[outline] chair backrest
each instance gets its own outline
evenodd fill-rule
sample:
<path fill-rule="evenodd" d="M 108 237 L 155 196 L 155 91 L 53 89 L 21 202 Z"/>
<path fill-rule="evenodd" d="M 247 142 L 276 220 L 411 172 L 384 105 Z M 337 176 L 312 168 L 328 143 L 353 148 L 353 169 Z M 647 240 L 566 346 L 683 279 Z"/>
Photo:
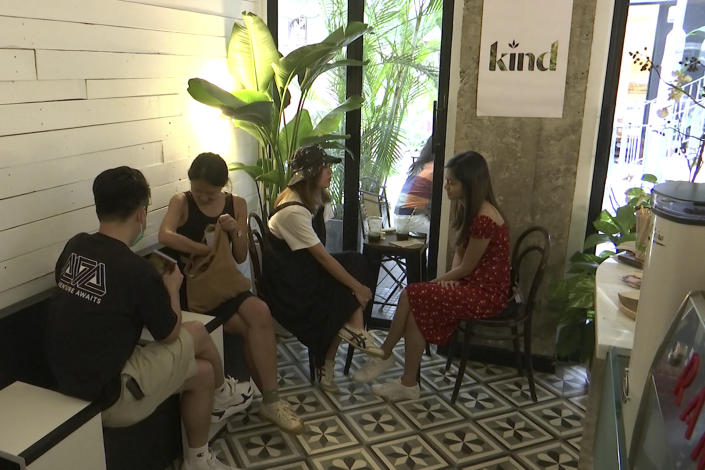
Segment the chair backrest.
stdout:
<path fill-rule="evenodd" d="M 361 219 L 361 223 L 368 217 L 376 216 L 381 217 L 386 227 L 391 227 L 391 217 L 388 200 L 386 194 L 386 188 L 377 184 L 363 184 L 361 180 L 361 188 L 359 192 L 359 196 Z"/>
<path fill-rule="evenodd" d="M 520 317 L 531 316 L 537 292 L 542 282 L 550 252 L 551 237 L 547 230 L 540 226 L 531 226 L 522 232 L 516 242 L 512 251 L 512 258 L 511 277 L 512 287 L 519 290 L 523 298 L 520 313 Z"/>
<path fill-rule="evenodd" d="M 362 190 L 360 192 L 360 198 L 361 212 L 365 218 L 370 217 L 377 216 L 382 217 L 382 207 L 379 199 L 379 195 L 375 193 L 372 193 Z"/>
<path fill-rule="evenodd" d="M 264 288 L 262 265 L 262 256 L 264 248 L 266 228 L 262 219 L 257 213 L 251 212 L 248 217 L 248 249 L 252 265 L 253 281 L 256 292 L 258 296 L 264 299 L 266 295 Z"/>

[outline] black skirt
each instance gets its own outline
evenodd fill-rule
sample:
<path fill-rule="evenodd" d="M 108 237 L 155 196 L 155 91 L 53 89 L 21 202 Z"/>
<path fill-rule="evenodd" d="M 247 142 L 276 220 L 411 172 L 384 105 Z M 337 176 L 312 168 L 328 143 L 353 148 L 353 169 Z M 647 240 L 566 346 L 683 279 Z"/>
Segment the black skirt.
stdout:
<path fill-rule="evenodd" d="M 272 313 L 279 323 L 298 338 L 317 358 L 319 367 L 322 363 L 327 349 L 341 327 L 345 324 L 360 305 L 349 288 L 340 283 L 327 272 L 310 253 L 308 249 L 292 251 L 284 241 L 268 233 L 263 256 L 263 277 L 266 299 Z M 333 255 L 349 273 L 363 284 L 369 286 L 371 268 L 366 257 L 359 253 L 347 252 Z"/>

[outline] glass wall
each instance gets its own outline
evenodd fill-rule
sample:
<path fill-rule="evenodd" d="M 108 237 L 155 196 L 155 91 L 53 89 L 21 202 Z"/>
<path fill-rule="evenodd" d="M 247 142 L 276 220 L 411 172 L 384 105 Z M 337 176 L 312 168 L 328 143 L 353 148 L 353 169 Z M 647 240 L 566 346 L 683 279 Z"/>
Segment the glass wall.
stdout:
<path fill-rule="evenodd" d="M 654 175 L 658 181 L 673 180 L 688 180 L 705 181 L 704 174 L 695 175 L 694 164 L 702 156 L 705 139 L 705 108 L 703 104 L 703 63 L 705 59 L 705 3 L 700 0 L 686 0 L 655 2 L 631 1 L 629 7 L 610 151 L 608 172 L 602 208 L 610 211 L 626 202 L 625 192 L 630 188 L 642 185 L 650 190 L 650 183 L 641 181 L 644 174 Z"/>

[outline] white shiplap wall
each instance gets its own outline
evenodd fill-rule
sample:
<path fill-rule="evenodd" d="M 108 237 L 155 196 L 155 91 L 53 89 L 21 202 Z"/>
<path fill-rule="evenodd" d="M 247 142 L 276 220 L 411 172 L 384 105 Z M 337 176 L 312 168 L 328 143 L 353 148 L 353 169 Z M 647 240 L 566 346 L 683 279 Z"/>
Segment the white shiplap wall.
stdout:
<path fill-rule="evenodd" d="M 146 237 L 138 248 L 156 243 L 156 233 L 171 195 L 186 188 L 186 170 L 192 158 L 201 151 L 217 151 L 228 160 L 253 160 L 257 150 L 252 140 L 233 130 L 217 111 L 194 102 L 185 92 L 187 78 L 204 77 L 226 88 L 232 85 L 224 59 L 226 41 L 233 23 L 244 10 L 263 14 L 263 0 L 0 0 L 0 309 L 52 287 L 54 263 L 66 240 L 79 231 L 95 231 L 98 224 L 92 204 L 91 181 L 102 170 L 124 164 L 143 170 L 153 190 Z M 234 183 L 234 190 L 254 202 L 254 186 L 240 176 Z"/>

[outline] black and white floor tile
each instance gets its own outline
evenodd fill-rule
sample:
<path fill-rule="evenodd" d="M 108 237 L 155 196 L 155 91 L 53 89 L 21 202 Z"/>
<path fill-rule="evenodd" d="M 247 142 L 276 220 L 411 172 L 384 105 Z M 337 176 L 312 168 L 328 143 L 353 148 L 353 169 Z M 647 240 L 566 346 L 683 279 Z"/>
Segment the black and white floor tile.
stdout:
<path fill-rule="evenodd" d="M 449 424 L 463 419 L 463 416 L 451 405 L 437 395 L 433 395 L 414 400 L 397 402 L 396 405 L 415 426 L 418 429 L 423 430 L 445 424 Z"/>
<path fill-rule="evenodd" d="M 517 410 L 497 416 L 494 416 L 478 420 L 479 424 L 496 439 L 508 449 L 513 450 L 541 443 L 551 439 L 551 435 L 539 425 Z"/>
<path fill-rule="evenodd" d="M 577 470 L 578 466 L 578 460 L 577 453 L 572 450 L 569 446 L 561 442 L 554 442 L 543 446 L 533 448 L 519 453 L 520 459 L 526 464 L 524 468 L 535 470 L 544 470 L 548 469 L 555 470 Z"/>
<path fill-rule="evenodd" d="M 501 395 L 484 384 L 476 384 L 470 386 L 462 387 L 459 392 L 456 404 L 460 411 L 470 417 L 475 419 L 513 409 L 513 405 L 508 400 L 504 399 Z M 450 402 L 452 395 L 452 390 L 441 394 L 446 401 Z"/>
<path fill-rule="evenodd" d="M 527 378 L 522 376 L 517 376 L 490 383 L 489 385 L 502 396 L 508 399 L 515 405 L 520 407 L 534 403 L 531 396 L 529 382 Z M 535 381 L 535 390 L 538 402 L 540 402 L 556 398 L 556 395 L 543 388 L 539 383 Z"/>
<path fill-rule="evenodd" d="M 421 374 L 421 398 L 390 403 L 372 394 L 370 384 L 359 384 L 341 374 L 347 347 L 341 347 L 336 362 L 338 392 L 326 392 L 310 383 L 308 375 L 308 352 L 295 338 L 287 338 L 278 345 L 280 395 L 306 420 L 306 431 L 299 435 L 286 434 L 257 415 L 260 404 L 256 401 L 249 409 L 230 418 L 224 429 L 210 445 L 220 460 L 230 465 L 248 469 L 307 470 L 353 470 L 506 469 L 576 470 L 582 435 L 588 385 L 588 377 L 582 368 L 558 366 L 554 374 L 535 373 L 537 402 L 532 401 L 527 379 L 519 375 L 514 368 L 469 361 L 456 403 L 451 405 L 450 400 L 457 370 L 455 365 L 444 375 L 445 357 L 438 355 L 424 356 Z M 396 364 L 377 381 L 398 378 L 402 371 L 403 345 L 395 348 Z M 352 371 L 367 360 L 363 354 L 355 353 Z M 372 332 L 378 340 L 383 340 L 386 332 Z"/>
<path fill-rule="evenodd" d="M 443 469 L 448 467 L 448 463 L 436 452 L 429 445 L 421 436 L 417 435 L 409 437 L 395 440 L 373 445 L 373 450 L 382 461 L 387 469 L 412 470 L 424 470 Z"/>
<path fill-rule="evenodd" d="M 536 380 L 550 390 L 560 396 L 564 397 L 583 396 L 587 394 L 588 384 L 585 374 L 575 370 L 574 368 L 561 368 L 554 374 L 536 374 Z"/>

